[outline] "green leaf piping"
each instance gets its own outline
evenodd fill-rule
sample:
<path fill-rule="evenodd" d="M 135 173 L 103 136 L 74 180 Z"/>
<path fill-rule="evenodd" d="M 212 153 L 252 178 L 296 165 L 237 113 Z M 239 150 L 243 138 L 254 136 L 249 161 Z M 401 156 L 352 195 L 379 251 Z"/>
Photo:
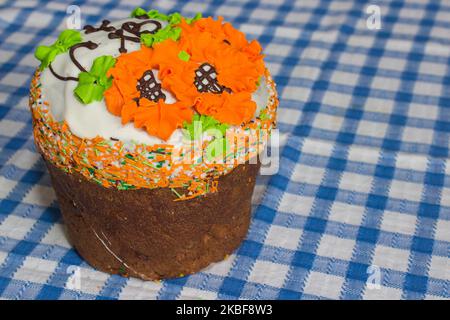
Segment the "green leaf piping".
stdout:
<path fill-rule="evenodd" d="M 190 55 L 185 51 L 183 50 L 179 52 L 178 57 L 180 60 L 185 61 L 189 61 L 190 57 Z"/>
<path fill-rule="evenodd" d="M 202 17 L 201 13 L 197 13 L 194 17 L 190 18 L 186 18 L 182 16 L 179 12 L 175 12 L 171 14 L 167 15 L 163 14 L 156 10 L 145 11 L 145 10 L 139 7 L 134 9 L 131 15 L 132 17 L 136 17 L 146 15 L 152 19 L 156 19 L 169 22 L 166 26 L 153 34 L 145 33 L 141 35 L 141 41 L 146 47 L 151 47 L 155 44 L 163 41 L 167 39 L 171 39 L 177 41 L 181 34 L 181 28 L 178 27 L 182 20 L 183 19 L 190 24 L 196 21 Z"/>
<path fill-rule="evenodd" d="M 157 19 L 165 21 L 169 21 L 170 17 L 170 16 L 161 13 L 157 10 L 154 9 L 147 12 L 148 17 L 152 19 Z"/>
<path fill-rule="evenodd" d="M 146 10 L 140 7 L 136 7 L 131 13 L 131 17 L 138 17 L 146 15 L 151 19 L 156 19 L 169 22 L 169 24 L 179 24 L 183 18 L 188 23 L 190 24 L 202 18 L 202 14 L 200 12 L 195 15 L 195 16 L 191 18 L 187 18 L 183 16 L 178 12 L 175 12 L 168 15 L 161 13 L 157 10 L 153 9 L 153 10 L 146 11 Z"/>
<path fill-rule="evenodd" d="M 140 7 L 136 7 L 132 12 L 131 15 L 131 17 L 138 17 L 143 16 L 147 14 L 147 11 L 144 9 Z"/>
<path fill-rule="evenodd" d="M 217 157 L 222 157 L 229 152 L 230 147 L 228 141 L 225 137 L 226 135 L 226 131 L 230 126 L 227 124 L 221 123 L 212 117 L 210 116 L 195 114 L 192 119 L 191 123 L 184 122 L 183 126 L 185 130 L 184 132 L 185 138 L 193 140 L 197 140 L 202 136 L 204 132 L 210 131 L 214 133 L 214 138 L 205 149 L 205 155 L 210 162 Z M 215 153 L 219 150 L 218 154 Z"/>
<path fill-rule="evenodd" d="M 221 138 L 216 138 L 207 146 L 205 150 L 205 154 L 208 160 L 208 161 L 212 161 L 213 159 L 222 158 L 226 155 L 227 155 L 230 149 L 230 147 L 227 139 L 223 137 Z"/>
<path fill-rule="evenodd" d="M 88 104 L 94 101 L 101 101 L 103 98 L 103 94 L 107 89 L 111 87 L 112 83 L 112 77 L 108 77 L 107 74 L 108 70 L 115 65 L 116 60 L 111 56 L 100 56 L 95 59 L 89 72 L 81 72 L 79 75 L 79 79 L 77 87 L 74 89 L 74 93 L 79 99 L 83 104 Z"/>
<path fill-rule="evenodd" d="M 80 32 L 76 30 L 69 29 L 61 32 L 56 42 L 49 46 L 41 45 L 37 47 L 34 54 L 37 59 L 41 62 L 39 69 L 42 70 L 50 65 L 51 62 L 53 62 L 57 55 L 66 52 L 74 45 L 82 41 L 82 37 Z"/>
<path fill-rule="evenodd" d="M 167 26 L 161 29 L 157 32 L 155 34 L 145 33 L 141 34 L 141 41 L 144 45 L 148 47 L 152 47 L 155 44 L 163 41 L 167 39 L 171 39 L 175 41 L 177 41 L 179 38 L 181 34 L 181 28 L 177 27 L 173 27 L 173 25 L 169 24 Z"/>
<path fill-rule="evenodd" d="M 187 18 L 185 19 L 188 24 L 191 24 L 202 18 L 202 13 L 198 12 L 195 16 L 191 18 Z"/>
<path fill-rule="evenodd" d="M 185 129 L 185 136 L 187 139 L 196 140 L 205 132 L 208 130 L 213 129 L 219 130 L 222 134 L 222 137 L 225 137 L 226 131 L 229 127 L 227 124 L 221 123 L 212 117 L 211 116 L 195 114 L 193 117 L 191 122 L 189 123 L 185 121 L 183 124 L 183 128 Z M 200 128 L 201 125 L 201 130 Z"/>

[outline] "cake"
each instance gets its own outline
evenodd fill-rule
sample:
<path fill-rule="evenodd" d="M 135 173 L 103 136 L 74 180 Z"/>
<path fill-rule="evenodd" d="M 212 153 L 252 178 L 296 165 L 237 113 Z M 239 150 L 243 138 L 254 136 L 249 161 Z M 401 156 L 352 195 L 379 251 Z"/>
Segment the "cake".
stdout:
<path fill-rule="evenodd" d="M 260 165 L 260 155 L 276 122 L 277 97 L 274 83 L 264 63 L 261 46 L 256 40 L 248 41 L 243 33 L 221 18 L 184 17 L 178 13 L 164 14 L 157 11 L 136 8 L 127 19 L 115 22 L 104 20 L 97 26 L 86 25 L 82 30 L 63 30 L 54 44 L 38 46 L 34 54 L 40 63 L 31 82 L 30 99 L 35 144 L 49 171 L 70 242 L 81 256 L 95 268 L 109 273 L 154 280 L 179 277 L 197 272 L 212 263 L 222 260 L 240 245 L 248 230 L 251 217 L 251 199 Z"/>

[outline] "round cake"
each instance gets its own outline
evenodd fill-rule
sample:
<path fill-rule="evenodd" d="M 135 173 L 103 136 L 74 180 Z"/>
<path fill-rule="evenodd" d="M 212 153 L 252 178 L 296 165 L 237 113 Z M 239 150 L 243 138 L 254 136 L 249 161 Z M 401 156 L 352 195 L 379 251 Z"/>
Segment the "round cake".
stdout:
<path fill-rule="evenodd" d="M 176 13 L 166 15 L 155 10 L 136 8 L 129 18 L 113 23 L 105 19 L 97 26 L 86 25 L 82 30 L 63 30 L 54 44 L 38 46 L 34 54 L 41 63 L 31 83 L 30 102 L 35 143 L 48 168 L 70 242 L 84 259 L 95 268 L 106 272 L 150 280 L 178 277 L 196 272 L 212 263 L 223 259 L 237 248 L 247 233 L 251 216 L 251 199 L 260 163 L 260 156 L 275 125 L 278 102 L 274 83 L 264 64 L 261 46 L 256 40 L 248 41 L 244 34 L 222 19 L 204 18 L 199 14 L 188 18 Z"/>

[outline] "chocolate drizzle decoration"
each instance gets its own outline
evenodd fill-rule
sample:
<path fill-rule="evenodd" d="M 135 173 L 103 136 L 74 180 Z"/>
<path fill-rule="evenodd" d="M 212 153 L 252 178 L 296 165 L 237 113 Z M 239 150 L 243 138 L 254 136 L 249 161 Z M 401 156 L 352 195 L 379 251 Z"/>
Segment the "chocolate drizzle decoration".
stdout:
<path fill-rule="evenodd" d="M 58 79 L 62 81 L 76 81 L 80 80 L 76 77 L 70 77 L 72 76 L 66 77 L 62 76 L 56 73 L 51 64 L 49 64 L 49 69 L 54 76 Z"/>
<path fill-rule="evenodd" d="M 231 91 L 230 89 L 224 86 L 220 85 L 217 79 L 217 73 L 215 67 L 208 63 L 203 63 L 199 68 L 195 70 L 195 77 L 194 84 L 199 92 L 203 93 L 208 92 L 216 94 L 219 94 L 225 91 L 230 93 Z"/>
<path fill-rule="evenodd" d="M 146 98 L 152 101 L 156 102 L 160 99 L 165 100 L 166 96 L 161 89 L 161 84 L 157 82 L 156 78 L 152 70 L 148 70 L 143 73 L 141 78 L 137 82 L 136 88 L 140 93 L 140 98 Z"/>
<path fill-rule="evenodd" d="M 91 50 L 95 50 L 98 46 L 99 45 L 91 41 L 86 41 L 88 42 L 83 42 L 73 45 L 69 50 L 69 56 L 74 65 L 76 65 L 78 69 L 82 72 L 86 72 L 86 70 L 79 62 L 76 58 L 75 55 L 75 51 L 79 48 L 85 47 Z M 51 64 L 50 63 L 49 68 L 52 74 L 58 79 L 62 81 L 79 81 L 79 78 L 75 77 L 70 77 L 72 76 L 66 77 L 62 76 L 56 73 Z"/>
<path fill-rule="evenodd" d="M 161 23 L 155 20 L 149 19 L 144 15 L 136 18 L 143 21 L 138 23 L 133 21 L 127 21 L 122 24 L 120 30 L 111 25 L 109 20 L 103 20 L 100 26 L 96 27 L 89 25 L 84 26 L 85 34 L 89 34 L 102 31 L 104 32 L 108 32 L 108 39 L 121 39 L 121 44 L 118 51 L 121 53 L 126 53 L 127 51 L 125 47 L 125 41 L 131 41 L 136 43 L 140 43 L 140 36 L 145 33 L 153 34 L 160 30 L 162 27 Z M 86 72 L 86 70 L 75 57 L 75 51 L 79 48 L 84 47 L 94 51 L 99 45 L 91 41 L 87 41 L 76 44 L 69 49 L 69 57 L 81 72 Z M 165 95 L 161 92 L 160 85 L 156 81 L 152 72 L 153 82 L 160 87 L 156 91 L 152 87 L 150 91 L 149 97 L 154 96 L 152 100 L 156 101 L 161 98 L 165 99 Z M 56 78 L 63 81 L 78 81 L 78 77 L 65 77 L 57 74 L 50 63 L 49 69 Z M 156 27 L 152 31 L 146 30 L 141 31 L 142 27 L 147 24 L 152 24 Z M 143 86 L 143 96 L 147 95 L 144 83 Z"/>
<path fill-rule="evenodd" d="M 112 26 L 109 26 L 110 22 L 109 20 L 103 20 L 101 25 L 99 26 L 101 27 L 96 28 L 91 25 L 88 25 L 84 26 L 85 33 L 88 34 L 93 33 L 99 31 L 103 31 L 110 32 L 115 30 L 116 29 Z"/>
<path fill-rule="evenodd" d="M 153 34 L 160 30 L 162 27 L 161 23 L 155 20 L 143 20 L 147 18 L 144 16 L 140 16 L 136 18 L 144 21 L 138 23 L 133 21 L 127 21 L 122 24 L 120 29 L 115 28 L 114 26 L 110 26 L 110 21 L 104 19 L 100 27 L 96 28 L 90 25 L 86 25 L 84 29 L 87 34 L 95 32 L 102 31 L 108 32 L 108 39 L 120 39 L 121 43 L 119 49 L 119 53 L 126 53 L 125 41 L 131 41 L 139 44 L 141 35 L 147 33 Z M 142 26 L 147 24 L 152 24 L 156 27 L 152 31 L 146 30 L 141 31 Z"/>
<path fill-rule="evenodd" d="M 91 41 L 86 41 L 88 42 L 82 42 L 77 44 L 73 46 L 69 49 L 69 55 L 72 61 L 78 68 L 81 72 L 85 72 L 87 71 L 78 61 L 75 56 L 75 50 L 76 50 L 83 47 L 93 50 L 97 48 L 98 46 L 99 45 Z"/>

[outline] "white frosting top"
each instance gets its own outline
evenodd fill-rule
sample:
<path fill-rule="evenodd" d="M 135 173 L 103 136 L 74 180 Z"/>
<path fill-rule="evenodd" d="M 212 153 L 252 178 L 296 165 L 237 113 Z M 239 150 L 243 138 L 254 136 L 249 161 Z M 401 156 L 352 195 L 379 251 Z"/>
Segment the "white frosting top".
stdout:
<path fill-rule="evenodd" d="M 125 142 L 143 143 L 148 145 L 165 143 L 179 146 L 182 142 L 182 134 L 180 129 L 174 131 L 171 137 L 166 141 L 150 135 L 144 130 L 135 127 L 133 123 L 122 124 L 121 119 L 108 111 L 104 100 L 100 101 L 95 101 L 86 105 L 79 101 L 73 92 L 78 82 L 74 81 L 63 81 L 55 77 L 49 68 L 45 68 L 41 76 L 41 90 L 43 100 L 49 102 L 51 115 L 57 121 L 66 121 L 72 133 L 82 138 L 94 138 L 98 136 L 108 139 L 112 137 Z M 104 55 L 119 56 L 120 39 L 108 39 L 108 32 L 96 32 L 87 34 L 81 30 L 83 41 L 91 41 L 99 45 L 94 51 L 84 47 L 78 48 L 75 52 L 77 60 L 85 69 L 89 70 L 95 58 Z M 52 63 L 53 70 L 62 77 L 76 77 L 80 71 L 70 58 L 69 52 L 58 55 Z M 252 95 L 252 99 L 257 105 L 256 115 L 267 105 L 270 93 L 266 80 L 262 78 L 258 88 Z M 130 41 L 125 41 L 125 47 L 128 52 L 139 50 L 141 44 Z M 140 19 L 128 18 L 128 19 L 109 24 L 118 28 L 126 21 L 140 22 Z M 166 96 L 166 103 L 172 103 L 176 100 L 168 91 L 162 90 Z M 142 25 L 142 30 L 152 31 L 156 26 L 152 24 Z M 153 70 L 155 77 L 159 82 L 157 70 Z M 164 21 L 159 21 L 163 27 L 168 23 Z"/>

